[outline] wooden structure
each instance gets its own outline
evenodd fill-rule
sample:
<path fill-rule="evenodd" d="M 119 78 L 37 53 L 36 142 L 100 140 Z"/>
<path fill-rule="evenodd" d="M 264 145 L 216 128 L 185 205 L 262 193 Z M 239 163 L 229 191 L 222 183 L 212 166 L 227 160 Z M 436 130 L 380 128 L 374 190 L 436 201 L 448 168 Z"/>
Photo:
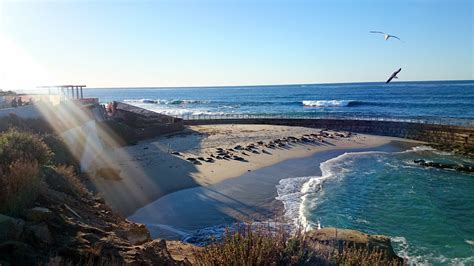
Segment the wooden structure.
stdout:
<path fill-rule="evenodd" d="M 83 99 L 83 88 L 87 86 L 85 85 L 57 85 L 53 86 L 40 86 L 37 88 L 48 88 L 48 93 L 51 94 L 51 89 L 60 89 L 61 95 L 69 99 Z"/>

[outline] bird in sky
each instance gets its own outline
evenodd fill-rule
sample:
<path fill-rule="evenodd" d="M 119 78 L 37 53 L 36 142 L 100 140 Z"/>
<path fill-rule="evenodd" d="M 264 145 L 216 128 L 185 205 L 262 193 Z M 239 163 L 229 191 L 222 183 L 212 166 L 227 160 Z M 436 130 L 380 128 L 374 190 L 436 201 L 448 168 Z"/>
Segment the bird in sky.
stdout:
<path fill-rule="evenodd" d="M 389 38 L 393 38 L 397 39 L 401 41 L 401 39 L 399 37 L 392 35 L 379 31 L 370 31 L 370 33 L 375 33 L 382 34 L 384 35 L 384 39 L 387 41 Z"/>
<path fill-rule="evenodd" d="M 396 79 L 398 79 L 397 75 L 401 70 L 401 68 L 398 69 L 398 70 L 393 73 L 392 74 L 386 82 L 387 83 L 389 83 L 391 80 L 395 78 Z"/>

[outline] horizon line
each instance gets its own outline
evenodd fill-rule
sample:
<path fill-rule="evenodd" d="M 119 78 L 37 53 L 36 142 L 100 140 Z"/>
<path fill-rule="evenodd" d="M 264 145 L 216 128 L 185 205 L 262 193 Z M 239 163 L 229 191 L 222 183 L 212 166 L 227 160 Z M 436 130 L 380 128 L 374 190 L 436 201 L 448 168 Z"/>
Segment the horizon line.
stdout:
<path fill-rule="evenodd" d="M 117 87 L 113 86 L 107 87 L 85 87 L 84 90 L 93 89 L 143 89 L 147 88 L 164 89 L 194 88 L 223 88 L 246 87 L 264 87 L 287 86 L 292 86 L 315 85 L 332 85 L 353 84 L 357 84 L 378 83 L 385 84 L 385 81 L 358 81 L 354 82 L 344 82 L 310 83 L 295 83 L 273 84 L 263 84 L 241 85 L 212 85 L 208 86 L 204 85 L 194 86 L 123 86 Z M 446 80 L 415 80 L 399 81 L 393 82 L 393 84 L 400 83 L 405 83 L 428 82 L 434 82 L 457 81 L 474 81 L 474 79 L 450 79 Z"/>

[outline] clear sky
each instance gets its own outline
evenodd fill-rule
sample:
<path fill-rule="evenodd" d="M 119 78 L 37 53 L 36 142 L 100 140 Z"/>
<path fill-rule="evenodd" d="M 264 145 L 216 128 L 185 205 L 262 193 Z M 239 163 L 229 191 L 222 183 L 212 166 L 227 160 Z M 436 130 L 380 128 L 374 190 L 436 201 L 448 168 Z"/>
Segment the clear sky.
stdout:
<path fill-rule="evenodd" d="M 71 1 L 33 2 L 0 0 L 0 90 L 10 87 L 73 83 L 85 84 L 91 87 L 240 85 L 377 81 L 384 81 L 390 73 L 401 67 L 400 80 L 429 80 L 474 79 L 474 0 L 454 0 L 326 1 L 244 1 L 217 0 L 189 1 Z M 382 35 L 370 34 L 370 30 L 384 31 L 399 36 L 404 42 L 393 39 L 385 42 Z"/>

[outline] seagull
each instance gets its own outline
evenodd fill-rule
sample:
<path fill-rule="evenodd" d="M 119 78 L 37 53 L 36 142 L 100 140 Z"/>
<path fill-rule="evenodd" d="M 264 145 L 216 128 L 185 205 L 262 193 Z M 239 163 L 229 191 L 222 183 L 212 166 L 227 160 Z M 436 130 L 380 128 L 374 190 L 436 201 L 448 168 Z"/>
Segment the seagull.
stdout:
<path fill-rule="evenodd" d="M 401 39 L 399 37 L 392 35 L 382 32 L 378 31 L 370 31 L 370 33 L 376 33 L 383 34 L 384 36 L 384 38 L 386 41 L 390 38 L 395 38 L 401 41 Z"/>
<path fill-rule="evenodd" d="M 398 79 L 397 75 L 401 70 L 401 68 L 398 69 L 398 70 L 393 73 L 392 74 L 386 82 L 387 83 L 389 83 L 391 80 L 395 78 L 396 79 Z"/>

